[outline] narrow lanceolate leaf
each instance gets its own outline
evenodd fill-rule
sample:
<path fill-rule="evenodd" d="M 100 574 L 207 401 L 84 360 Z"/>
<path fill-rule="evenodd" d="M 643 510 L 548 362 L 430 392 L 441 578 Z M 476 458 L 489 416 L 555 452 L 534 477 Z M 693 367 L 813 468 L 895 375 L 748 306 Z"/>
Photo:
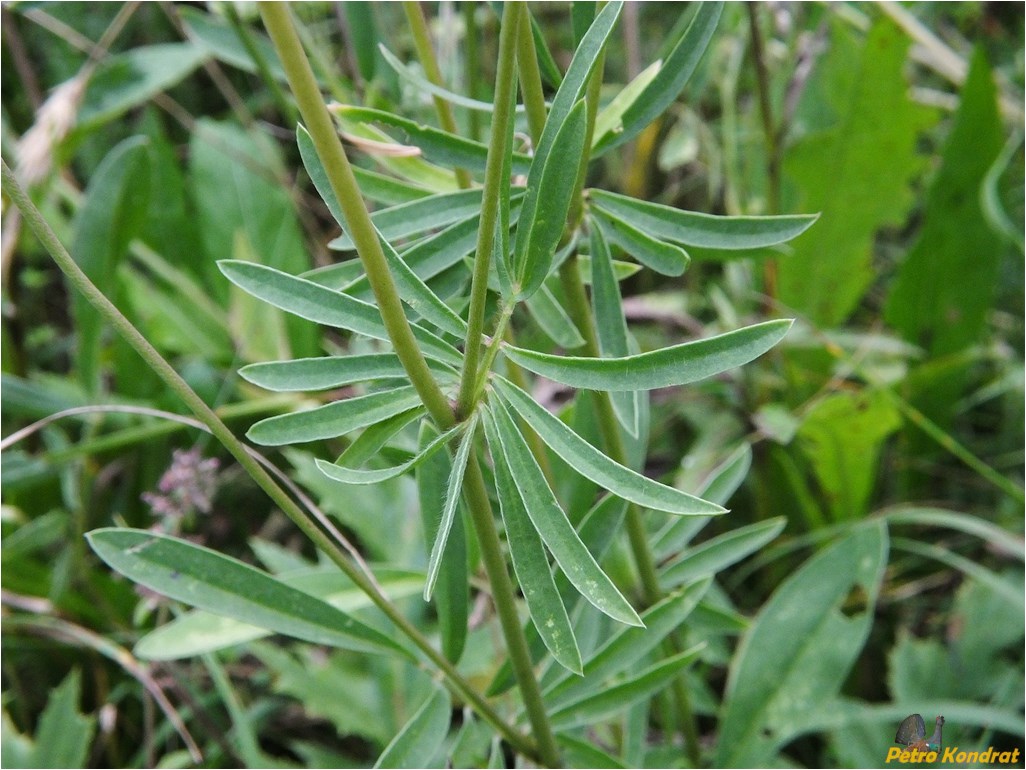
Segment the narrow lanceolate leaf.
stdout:
<path fill-rule="evenodd" d="M 371 215 L 372 220 L 382 236 L 393 241 L 423 234 L 475 216 L 480 213 L 481 201 L 481 190 L 463 190 L 456 192 L 439 194 L 380 210 Z M 353 250 L 355 246 L 349 236 L 345 233 L 329 243 L 329 248 L 336 250 Z M 339 222 L 341 226 L 346 227 L 345 222 Z"/>
<path fill-rule="evenodd" d="M 438 752 L 448 733 L 451 719 L 452 707 L 450 696 L 444 688 L 437 688 L 429 697 L 409 721 L 388 745 L 375 764 L 374 768 L 422 768 Z"/>
<path fill-rule="evenodd" d="M 399 465 L 383 469 L 361 469 L 342 464 L 330 463 L 320 459 L 316 460 L 316 467 L 327 476 L 339 482 L 357 485 L 364 485 L 380 483 L 397 477 L 417 468 L 430 459 L 464 428 L 460 425 L 451 429 L 425 446 L 410 460 Z"/>
<path fill-rule="evenodd" d="M 624 112 L 637 100 L 643 91 L 652 81 L 662 68 L 662 61 L 655 61 L 639 74 L 628 84 L 604 107 L 597 113 L 594 129 L 592 146 L 595 150 L 607 134 L 621 129 Z"/>
<path fill-rule="evenodd" d="M 406 379 L 407 375 L 396 355 L 389 353 L 346 356 L 326 356 L 314 358 L 267 362 L 249 365 L 241 368 L 238 373 L 249 382 L 267 390 L 279 392 L 307 392 L 331 389 L 358 382 L 388 379 Z M 430 366 L 440 375 L 451 374 L 452 370 L 435 362 L 429 362 Z"/>
<path fill-rule="evenodd" d="M 524 205 L 524 213 L 518 225 L 514 251 L 514 280 L 520 288 L 519 295 L 525 298 L 537 291 L 548 274 L 561 236 L 565 228 L 580 159 L 583 153 L 587 119 L 585 102 L 581 99 L 570 111 L 553 139 L 550 152 L 543 158 L 537 158 L 528 178 L 528 190 Z"/>
<path fill-rule="evenodd" d="M 713 515 L 725 513 L 723 508 L 657 482 L 615 462 L 582 438 L 558 418 L 539 405 L 525 392 L 500 376 L 494 379 L 496 390 L 538 434 L 545 443 L 568 464 L 584 476 L 608 490 L 614 495 L 644 507 L 679 515 Z"/>
<path fill-rule="evenodd" d="M 255 423 L 247 433 L 247 437 L 255 443 L 265 446 L 276 446 L 339 437 L 353 430 L 367 426 L 398 414 L 419 405 L 420 399 L 412 385 L 342 400 L 304 411 L 271 417 Z"/>
<path fill-rule="evenodd" d="M 592 299 L 600 352 L 603 357 L 624 357 L 629 354 L 628 341 L 628 331 L 619 287 L 608 246 L 600 230 L 594 227 L 590 234 Z M 637 438 L 639 434 L 640 394 L 636 391 L 612 391 L 610 395 L 611 404 L 617 419 L 630 435 Z"/>
<path fill-rule="evenodd" d="M 703 576 L 712 575 L 741 560 L 773 540 L 782 531 L 786 524 L 784 516 L 775 518 L 743 527 L 716 537 L 686 551 L 683 555 L 660 570 L 660 583 L 665 587 L 673 587 Z"/>
<path fill-rule="evenodd" d="M 499 502 L 515 572 L 536 630 L 547 648 L 558 662 L 573 673 L 582 674 L 581 656 L 567 612 L 555 584 L 543 544 L 526 511 L 502 449 L 491 413 L 485 415 L 484 425 L 489 446 L 492 452 Z"/>
<path fill-rule="evenodd" d="M 573 349 L 581 346 L 585 342 L 578 329 L 566 312 L 546 286 L 542 285 L 539 290 L 526 303 L 528 310 L 541 329 L 551 340 L 564 349 Z"/>
<path fill-rule="evenodd" d="M 511 418 L 501 403 L 495 403 L 493 408 L 499 441 L 529 517 L 550 552 L 566 576 L 580 593 L 601 611 L 614 619 L 629 625 L 642 625 L 640 618 L 597 563 L 580 539 L 549 487 L 541 470 Z"/>
<path fill-rule="evenodd" d="M 567 729 L 600 721 L 619 713 L 625 708 L 665 688 L 667 682 L 694 661 L 705 647 L 704 642 L 646 669 L 637 676 L 615 685 L 605 688 L 597 694 L 588 695 L 557 710 L 551 714 L 552 726 L 557 729 Z"/>
<path fill-rule="evenodd" d="M 100 558 L 117 571 L 143 586 L 174 599 L 211 612 L 314 643 L 372 652 L 404 651 L 387 636 L 357 621 L 340 610 L 304 592 L 286 585 L 254 567 L 206 548 L 170 536 L 142 530 L 115 528 L 93 530 L 87 536 L 90 545 Z"/>
<path fill-rule="evenodd" d="M 458 513 L 464 476 L 473 446 L 476 429 L 477 418 L 476 413 L 465 425 L 463 435 L 456 451 L 450 475 L 441 519 L 436 537 L 429 558 L 427 578 L 424 589 L 424 600 L 430 601 L 453 523 Z"/>
<path fill-rule="evenodd" d="M 783 338 L 793 322 L 787 319 L 765 322 L 713 337 L 641 354 L 612 359 L 556 356 L 504 345 L 503 350 L 509 359 L 530 371 L 571 387 L 595 390 L 643 390 L 687 384 L 727 371 L 749 362 L 767 351 Z"/>
<path fill-rule="evenodd" d="M 436 608 L 442 651 L 452 663 L 458 662 L 464 650 L 468 628 L 469 605 L 468 562 L 466 535 L 463 515 L 457 515 L 451 528 L 445 557 L 441 563 L 433 597 Z M 446 487 L 452 465 L 448 452 L 435 453 L 417 468 L 416 478 L 421 520 L 426 543 L 435 543 L 446 496 Z M 438 438 L 438 431 L 426 420 L 421 424 L 418 445 L 422 452 Z M 418 590 L 423 593 L 423 582 Z"/>
<path fill-rule="evenodd" d="M 358 467 L 379 454 L 380 450 L 393 438 L 414 421 L 421 419 L 426 413 L 426 407 L 418 406 L 372 425 L 365 429 L 343 452 L 336 460 L 336 464 L 351 467 Z"/>
<path fill-rule="evenodd" d="M 685 250 L 679 246 L 653 237 L 624 220 L 608 214 L 595 206 L 592 210 L 593 218 L 607 239 L 621 248 L 627 254 L 646 266 L 664 275 L 673 276 L 681 275 L 690 263 L 691 258 Z"/>
<path fill-rule="evenodd" d="M 374 305 L 350 297 L 308 280 L 255 263 L 232 260 L 223 260 L 217 263 L 220 270 L 230 281 L 251 295 L 285 311 L 314 322 L 348 330 L 381 340 L 389 340 L 380 312 Z M 424 355 L 453 364 L 459 365 L 461 358 L 457 350 L 427 330 L 412 323 L 413 334 L 421 344 Z"/>
<path fill-rule="evenodd" d="M 632 103 L 624 110 L 619 126 L 598 139 L 595 148 L 596 155 L 632 139 L 667 108 L 677 97 L 691 76 L 709 43 L 722 11 L 722 2 L 706 2 L 701 5 L 677 44 L 668 56 L 663 67 Z"/>
<path fill-rule="evenodd" d="M 645 202 L 622 195 L 594 189 L 587 191 L 594 207 L 613 217 L 620 219 L 653 237 L 687 245 L 712 249 L 733 250 L 760 248 L 782 243 L 795 238 L 807 229 L 818 219 L 818 215 L 742 216 L 719 216 L 682 210 L 659 204 Z"/>
<path fill-rule="evenodd" d="M 587 661 L 583 679 L 567 678 L 545 693 L 545 700 L 551 709 L 557 709 L 568 703 L 580 700 L 584 695 L 602 687 L 607 680 L 615 676 L 628 672 L 671 633 L 681 626 L 698 604 L 709 588 L 712 578 L 706 578 L 668 596 L 641 614 L 646 628 L 621 628 Z"/>

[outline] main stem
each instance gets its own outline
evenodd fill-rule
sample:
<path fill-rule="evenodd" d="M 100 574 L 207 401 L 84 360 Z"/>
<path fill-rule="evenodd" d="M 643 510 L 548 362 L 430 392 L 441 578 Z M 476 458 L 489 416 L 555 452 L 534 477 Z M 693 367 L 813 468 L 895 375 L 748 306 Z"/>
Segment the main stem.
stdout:
<path fill-rule="evenodd" d="M 438 428 L 444 430 L 454 425 L 456 417 L 427 367 L 410 329 L 374 229 L 339 138 L 335 132 L 306 57 L 293 27 L 285 4 L 262 2 L 259 7 L 267 29 L 275 45 L 303 117 L 350 227 L 352 238 L 365 268 L 395 350 Z M 472 453 L 465 476 L 463 493 L 470 510 L 510 657 L 537 742 L 537 755 L 543 763 L 553 766 L 559 765 L 559 756 L 516 609 L 516 598 L 503 556 L 494 518 L 480 466 Z M 481 230 L 495 230 L 485 227 L 483 215 Z"/>
<path fill-rule="evenodd" d="M 513 746 L 528 756 L 538 756 L 534 745 L 505 722 L 444 656 L 440 654 L 410 621 L 406 619 L 363 573 L 353 565 L 339 548 L 288 495 L 246 450 L 243 444 L 217 415 L 117 308 L 90 280 L 75 262 L 23 189 L 5 162 L 1 161 L 3 189 L 21 212 L 25 220 L 71 283 L 120 335 L 143 359 L 172 392 L 178 396 L 275 503 L 317 547 L 325 553 L 342 571 L 401 631 L 445 676 L 448 685 L 457 695 L 462 697 Z"/>

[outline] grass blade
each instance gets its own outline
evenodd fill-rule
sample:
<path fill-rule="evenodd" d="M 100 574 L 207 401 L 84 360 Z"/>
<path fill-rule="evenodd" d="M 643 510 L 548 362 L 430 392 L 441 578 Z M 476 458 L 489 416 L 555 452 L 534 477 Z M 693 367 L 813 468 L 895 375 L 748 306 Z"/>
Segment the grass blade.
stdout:
<path fill-rule="evenodd" d="M 493 416 L 486 412 L 484 423 L 487 440 L 493 456 L 498 498 L 514 568 L 537 633 L 557 662 L 573 673 L 582 674 L 581 656 L 567 612 L 555 584 L 543 544 L 525 509 L 499 439 Z"/>
<path fill-rule="evenodd" d="M 509 359 L 526 369 L 560 383 L 577 388 L 612 391 L 643 390 L 686 384 L 712 376 L 745 364 L 767 351 L 782 339 L 792 324 L 791 319 L 764 322 L 710 338 L 660 349 L 655 351 L 615 359 L 557 356 L 504 345 L 503 350 Z"/>

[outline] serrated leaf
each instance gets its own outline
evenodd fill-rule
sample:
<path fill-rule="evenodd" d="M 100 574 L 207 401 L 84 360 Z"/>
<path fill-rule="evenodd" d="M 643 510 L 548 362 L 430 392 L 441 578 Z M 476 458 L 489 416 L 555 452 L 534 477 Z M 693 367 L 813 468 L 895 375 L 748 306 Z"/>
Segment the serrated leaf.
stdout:
<path fill-rule="evenodd" d="M 818 219 L 818 215 L 742 216 L 719 216 L 683 210 L 592 188 L 588 193 L 594 207 L 607 215 L 623 221 L 652 237 L 686 245 L 714 249 L 731 250 L 752 249 L 783 243 L 800 235 Z"/>
<path fill-rule="evenodd" d="M 370 425 L 420 405 L 420 397 L 412 385 L 345 399 L 304 411 L 275 416 L 256 422 L 245 435 L 252 441 L 263 446 L 279 446 L 342 436 L 353 430 Z"/>
<path fill-rule="evenodd" d="M 746 526 L 718 536 L 687 550 L 677 558 L 660 568 L 660 583 L 666 588 L 677 586 L 708 575 L 713 575 L 745 558 L 773 540 L 784 528 L 787 522 L 785 516 Z"/>
<path fill-rule="evenodd" d="M 380 312 L 375 306 L 324 287 L 311 281 L 258 264 L 229 260 L 217 262 L 220 270 L 230 281 L 248 293 L 274 306 L 305 319 L 318 323 L 352 331 L 380 340 L 389 340 Z M 415 324 L 411 324 L 414 336 L 421 342 L 424 355 L 459 366 L 460 356 L 458 351 L 432 333 Z"/>
<path fill-rule="evenodd" d="M 387 746 L 375 764 L 374 768 L 420 768 L 424 766 L 427 759 L 434 756 L 441 746 L 447 736 L 451 720 L 452 706 L 450 696 L 445 689 L 438 687 L 431 694 L 410 720 Z"/>
<path fill-rule="evenodd" d="M 595 390 L 643 390 L 680 385 L 700 380 L 740 366 L 763 354 L 782 339 L 792 324 L 792 320 L 775 320 L 754 325 L 713 337 L 669 347 L 647 353 L 612 359 L 557 356 L 505 345 L 502 350 L 511 361 L 535 373 L 572 387 Z"/>
<path fill-rule="evenodd" d="M 513 277 L 519 298 L 527 298 L 538 290 L 549 273 L 557 246 L 565 228 L 580 159 L 583 153 L 587 119 L 585 100 L 580 100 L 571 109 L 551 142 L 550 152 L 542 158 L 537 158 L 528 177 L 528 188 L 514 246 Z"/>
<path fill-rule="evenodd" d="M 705 647 L 703 643 L 649 667 L 636 676 L 625 681 L 605 688 L 597 694 L 587 695 L 552 712 L 551 719 L 554 728 L 563 730 L 601 721 L 621 712 L 627 707 L 665 688 L 668 681 L 693 662 Z"/>
<path fill-rule="evenodd" d="M 92 530 L 87 536 L 90 545 L 100 558 L 115 570 L 149 589 L 199 608 L 310 642 L 369 652 L 406 652 L 387 636 L 369 627 L 322 601 L 287 585 L 252 566 L 209 549 L 170 536 L 150 531 L 118 528 Z"/>
<path fill-rule="evenodd" d="M 620 130 L 614 130 L 599 138 L 595 145 L 596 156 L 633 138 L 665 110 L 677 97 L 691 76 L 709 43 L 721 15 L 723 4 L 719 2 L 706 2 L 701 5 L 680 39 L 666 59 L 665 65 L 623 113 Z"/>
<path fill-rule="evenodd" d="M 484 424 L 488 443 L 493 455 L 498 498 L 514 569 L 537 633 L 558 663 L 576 674 L 582 673 L 580 653 L 569 617 L 555 584 L 543 544 L 529 517 L 504 453 L 492 415 L 486 411 Z"/>
<path fill-rule="evenodd" d="M 501 404 L 494 404 L 491 410 L 495 418 L 499 440 L 511 473 L 517 481 L 517 489 L 532 522 L 550 552 L 563 572 L 580 593 L 602 612 L 627 625 L 641 625 L 640 618 L 604 572 L 584 545 L 555 498 L 541 470 L 511 418 Z"/>
<path fill-rule="evenodd" d="M 654 481 L 614 461 L 583 439 L 558 418 L 536 403 L 528 394 L 500 376 L 493 379 L 497 390 L 504 400 L 510 404 L 552 450 L 579 473 L 608 490 L 612 494 L 644 507 L 680 515 L 713 515 L 725 513 L 723 508 Z"/>
<path fill-rule="evenodd" d="M 677 276 L 683 274 L 691 260 L 690 255 L 680 246 L 660 240 L 637 228 L 628 222 L 597 207 L 592 207 L 592 218 L 607 239 L 618 246 L 627 254 L 656 272 L 669 276 Z"/>
<path fill-rule="evenodd" d="M 476 414 L 462 425 L 464 432 L 454 457 L 438 530 L 429 557 L 427 578 L 424 589 L 424 599 L 429 602 L 437 579 L 451 528 L 458 513 L 459 502 L 461 497 L 464 476 L 473 446 L 476 429 L 477 418 Z"/>

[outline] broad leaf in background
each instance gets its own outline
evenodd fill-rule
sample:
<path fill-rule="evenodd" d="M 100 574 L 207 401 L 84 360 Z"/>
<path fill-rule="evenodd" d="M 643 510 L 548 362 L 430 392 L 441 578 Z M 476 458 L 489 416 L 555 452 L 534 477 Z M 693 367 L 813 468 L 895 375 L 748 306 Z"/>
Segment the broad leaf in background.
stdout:
<path fill-rule="evenodd" d="M 51 691 L 39 719 L 34 737 L 30 740 L 26 737 L 18 735 L 8 720 L 6 710 L 3 716 L 3 763 L 5 767 L 46 768 L 85 767 L 96 726 L 96 719 L 92 716 L 85 716 L 78 711 L 81 694 L 81 678 L 78 670 L 74 670 L 63 679 L 62 683 Z"/>
<path fill-rule="evenodd" d="M 195 43 L 220 61 L 248 72 L 257 74 L 257 67 L 236 31 L 222 19 L 212 14 L 206 13 L 195 7 L 182 6 L 176 8 L 184 24 L 186 32 Z M 270 40 L 256 29 L 250 28 L 248 32 L 251 41 L 267 65 L 270 72 L 282 82 L 285 82 L 285 75 L 275 50 Z"/>
<path fill-rule="evenodd" d="M 784 176 L 793 186 L 788 209 L 822 212 L 819 223 L 794 244 L 794 254 L 778 262 L 779 300 L 797 309 L 817 325 L 829 327 L 841 323 L 850 315 L 873 278 L 872 251 L 874 234 L 882 227 L 902 224 L 913 199 L 910 183 L 923 167 L 923 160 L 916 153 L 917 135 L 933 112 L 910 101 L 904 71 L 909 39 L 890 21 L 884 18 L 873 25 L 861 50 L 853 53 L 845 38 L 852 33 L 841 21 L 831 27 L 833 41 L 827 57 L 845 56 L 845 65 L 829 71 L 842 73 L 843 81 L 836 85 L 839 123 L 827 130 L 805 136 L 785 154 Z"/>
<path fill-rule="evenodd" d="M 837 543 L 814 556 L 782 583 L 761 609 L 743 639 L 730 667 L 714 765 L 724 767 L 771 767 L 781 746 L 806 730 L 806 718 L 834 699 L 864 645 L 872 624 L 876 599 L 887 562 L 888 534 L 882 521 L 859 526 Z"/>
<path fill-rule="evenodd" d="M 845 391 L 827 395 L 808 410 L 797 435 L 799 445 L 811 466 L 835 521 L 860 519 L 867 513 L 883 442 L 901 426 L 901 416 L 891 399 L 879 391 L 864 391 L 857 393 Z"/>
<path fill-rule="evenodd" d="M 993 76 L 982 49 L 977 50 L 962 92 L 960 106 L 943 152 L 942 163 L 927 193 L 924 222 L 919 238 L 904 260 L 887 301 L 885 317 L 908 340 L 922 347 L 934 358 L 952 354 L 976 342 L 984 330 L 987 315 L 994 302 L 999 264 L 1003 254 L 1002 239 L 989 225 L 981 207 L 981 190 L 986 174 L 1003 147 L 1003 130 L 998 110 Z M 965 385 L 965 370 L 926 383 L 916 399 L 930 416 L 946 424 Z"/>

